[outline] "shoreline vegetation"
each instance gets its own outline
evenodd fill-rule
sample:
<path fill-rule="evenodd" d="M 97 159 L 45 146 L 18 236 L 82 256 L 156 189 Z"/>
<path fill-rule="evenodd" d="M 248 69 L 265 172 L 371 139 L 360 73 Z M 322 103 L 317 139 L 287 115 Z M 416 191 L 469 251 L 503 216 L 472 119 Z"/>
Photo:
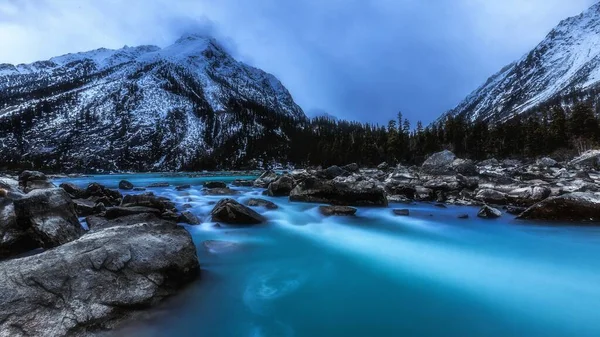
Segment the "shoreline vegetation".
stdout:
<path fill-rule="evenodd" d="M 190 185 L 173 186 L 158 179 L 147 186 L 136 186 L 125 179 L 120 182 L 117 189 L 110 189 L 98 183 L 90 183 L 85 189 L 67 181 L 56 187 L 51 178 L 38 171 L 24 171 L 17 176 L 0 177 L 0 264 L 6 272 L 0 275 L 0 280 L 7 290 L 0 297 L 0 334 L 48 336 L 89 336 L 119 327 L 180 291 L 200 276 L 200 265 L 191 235 L 179 224 L 198 225 L 203 222 L 184 206 L 179 209 L 170 199 L 153 195 L 151 188 L 174 187 L 178 192 L 190 189 Z M 597 224 L 600 220 L 600 172 L 595 171 L 600 151 L 590 151 L 568 162 L 561 163 L 546 157 L 529 163 L 512 160 L 499 161 L 494 159 L 477 162 L 458 158 L 448 150 L 430 155 L 421 166 L 393 166 L 383 163 L 374 168 L 360 168 L 358 164 L 312 169 L 253 171 L 242 172 L 246 176 L 259 176 L 255 179 L 231 181 L 231 185 L 218 181 L 218 177 L 239 176 L 241 172 L 163 173 L 160 177 L 216 177 L 204 184 L 202 194 L 221 197 L 210 213 L 210 221 L 227 225 L 250 226 L 267 222 L 267 218 L 253 210 L 251 206 L 278 207 L 274 202 L 255 197 L 242 204 L 235 199 L 238 187 L 253 187 L 272 197 L 288 198 L 291 202 L 320 203 L 319 212 L 324 216 L 354 216 L 358 207 L 387 207 L 394 216 L 411 216 L 407 205 L 426 201 L 444 209 L 447 205 L 479 206 L 479 218 L 491 219 L 509 215 L 525 220 L 541 220 L 547 223 Z M 458 219 L 468 219 L 468 215 L 459 215 Z"/>

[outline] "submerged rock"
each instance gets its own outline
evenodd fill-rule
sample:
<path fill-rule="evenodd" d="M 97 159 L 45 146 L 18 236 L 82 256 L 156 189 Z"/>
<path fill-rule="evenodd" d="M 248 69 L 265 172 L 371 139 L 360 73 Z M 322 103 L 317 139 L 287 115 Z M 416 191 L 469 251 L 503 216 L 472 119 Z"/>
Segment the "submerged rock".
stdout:
<path fill-rule="evenodd" d="M 126 190 L 133 190 L 134 186 L 132 183 L 126 180 L 121 180 L 118 185 L 119 189 Z"/>
<path fill-rule="evenodd" d="M 252 198 L 247 201 L 247 205 L 253 207 L 264 207 L 271 210 L 278 209 L 278 206 L 274 203 L 270 201 L 263 199 L 256 198 Z"/>
<path fill-rule="evenodd" d="M 252 187 L 254 183 L 254 181 L 252 180 L 245 180 L 237 179 L 232 182 L 233 187 L 234 186 L 241 187 Z"/>
<path fill-rule="evenodd" d="M 290 193 L 290 200 L 303 202 L 326 203 L 336 205 L 359 206 L 387 206 L 387 201 L 386 194 L 383 188 L 370 181 L 360 181 L 350 182 L 322 180 L 313 177 L 305 180 L 296 186 Z"/>
<path fill-rule="evenodd" d="M 113 328 L 141 310 L 154 306 L 175 293 L 199 276 L 199 267 L 195 247 L 188 232 L 182 228 L 165 228 L 139 224 L 126 227 L 116 227 L 87 234 L 80 239 L 37 255 L 0 263 L 0 282 L 3 290 L 0 296 L 0 336 L 37 336 L 44 337 L 81 336 Z"/>
<path fill-rule="evenodd" d="M 394 215 L 399 216 L 408 216 L 410 215 L 410 211 L 407 209 L 394 209 L 393 211 Z"/>
<path fill-rule="evenodd" d="M 208 182 L 204 183 L 204 187 L 208 189 L 219 188 L 227 188 L 227 184 L 223 183 L 225 182 L 215 181 L 210 181 L 212 182 Z"/>
<path fill-rule="evenodd" d="M 206 251 L 212 254 L 218 254 L 229 253 L 234 252 L 240 249 L 241 245 L 239 243 L 226 241 L 214 240 L 206 240 L 202 244 Z"/>
<path fill-rule="evenodd" d="M 227 198 L 219 201 L 215 206 L 211 212 L 212 221 L 238 225 L 249 225 L 264 223 L 266 220 L 262 215 L 232 199 Z"/>
<path fill-rule="evenodd" d="M 480 210 L 477 215 L 478 217 L 488 219 L 493 219 L 501 217 L 502 213 L 501 211 L 495 208 L 485 205 L 480 209 Z"/>
<path fill-rule="evenodd" d="M 240 192 L 236 190 L 233 190 L 229 188 L 213 188 L 209 189 L 205 189 L 204 192 L 205 195 L 214 196 L 238 195 Z"/>
<path fill-rule="evenodd" d="M 153 183 L 147 186 L 149 188 L 161 188 L 168 187 L 171 185 L 167 182 L 160 182 L 156 183 Z"/>
<path fill-rule="evenodd" d="M 53 189 L 41 189 L 35 190 L 29 193 L 22 198 L 14 201 L 15 212 L 19 225 L 27 229 L 31 238 L 39 243 L 42 248 L 53 248 L 77 239 L 85 232 L 79 222 L 75 212 L 73 203 L 67 193 L 63 189 L 57 188 Z"/>
<path fill-rule="evenodd" d="M 352 207 L 346 206 L 320 206 L 319 209 L 320 213 L 325 216 L 353 216 L 357 213 L 357 209 Z"/>
<path fill-rule="evenodd" d="M 519 215 L 517 219 L 557 221 L 595 222 L 600 222 L 600 196 L 594 193 L 590 193 L 576 192 L 546 199 L 532 206 Z"/>
<path fill-rule="evenodd" d="M 461 219 L 468 219 L 469 217 L 469 215 L 467 214 L 461 214 L 456 218 Z"/>

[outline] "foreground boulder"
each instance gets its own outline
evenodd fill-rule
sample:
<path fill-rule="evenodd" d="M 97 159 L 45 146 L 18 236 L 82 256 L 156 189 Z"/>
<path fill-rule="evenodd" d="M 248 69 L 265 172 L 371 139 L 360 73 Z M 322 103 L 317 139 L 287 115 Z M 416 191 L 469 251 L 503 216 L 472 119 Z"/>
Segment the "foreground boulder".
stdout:
<path fill-rule="evenodd" d="M 352 182 L 321 180 L 317 178 L 311 177 L 298 184 L 290 193 L 290 200 L 302 202 L 325 203 L 334 205 L 357 206 L 387 206 L 388 203 L 384 189 L 371 181 L 354 181 Z"/>
<path fill-rule="evenodd" d="M 79 222 L 74 209 L 74 206 L 69 196 L 63 189 L 56 188 L 54 189 L 45 189 L 35 190 L 29 193 L 22 198 L 14 201 L 15 212 L 19 225 L 27 229 L 31 238 L 39 243 L 42 248 L 52 248 L 72 241 L 77 239 L 82 235 L 84 231 Z"/>
<path fill-rule="evenodd" d="M 357 213 L 357 209 L 352 207 L 346 206 L 320 206 L 319 209 L 320 213 L 325 216 L 353 216 Z"/>
<path fill-rule="evenodd" d="M 532 206 L 518 216 L 518 219 L 534 220 L 588 222 L 600 222 L 600 197 L 598 194 L 590 193 L 577 192 L 555 197 L 551 197 Z"/>
<path fill-rule="evenodd" d="M 215 206 L 211 212 L 212 221 L 216 222 L 220 222 L 228 224 L 241 225 L 250 225 L 264 223 L 266 220 L 262 215 L 232 199 L 227 198 L 219 201 Z"/>
<path fill-rule="evenodd" d="M 294 179 L 289 175 L 283 175 L 276 180 L 269 184 L 268 191 L 268 196 L 288 196 L 295 185 Z"/>
<path fill-rule="evenodd" d="M 199 276 L 199 267 L 195 247 L 188 232 L 182 228 L 170 227 L 154 227 L 143 223 L 126 227 L 116 227 L 88 234 L 78 240 L 37 255 L 1 263 L 0 283 L 3 290 L 0 294 L 0 336 L 35 336 L 48 337 L 89 335 L 111 329 L 140 310 L 150 308 L 175 293 Z"/>

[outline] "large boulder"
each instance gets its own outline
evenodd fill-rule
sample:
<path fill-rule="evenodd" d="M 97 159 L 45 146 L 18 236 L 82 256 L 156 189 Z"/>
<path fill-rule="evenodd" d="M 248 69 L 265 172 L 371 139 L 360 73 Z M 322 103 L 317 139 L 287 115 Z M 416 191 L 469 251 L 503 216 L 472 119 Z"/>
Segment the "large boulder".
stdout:
<path fill-rule="evenodd" d="M 0 264 L 0 283 L 2 287 L 0 294 L 0 336 L 38 336 L 43 337 L 84 336 L 115 328 L 125 320 L 161 302 L 166 298 L 176 293 L 199 275 L 199 267 L 195 247 L 188 232 L 182 228 L 170 227 L 154 227 L 143 223 L 124 227 L 115 227 L 87 234 L 78 240 L 30 257 L 7 261 Z"/>
<path fill-rule="evenodd" d="M 532 206 L 518 216 L 519 219 L 535 220 L 559 221 L 594 222 L 600 222 L 600 195 L 593 193 L 576 192 L 546 199 Z"/>
<path fill-rule="evenodd" d="M 269 184 L 268 191 L 268 196 L 288 196 L 295 185 L 294 179 L 289 175 L 283 175 L 276 180 Z"/>
<path fill-rule="evenodd" d="M 455 154 L 450 151 L 446 150 L 445 151 L 439 152 L 432 155 L 423 163 L 422 167 L 422 171 L 428 174 L 439 175 L 450 174 L 454 171 L 452 166 L 456 158 Z"/>
<path fill-rule="evenodd" d="M 211 181 L 209 182 L 205 182 L 203 186 L 208 189 L 219 188 L 227 188 L 227 184 L 223 183 L 225 182 L 215 181 Z"/>
<path fill-rule="evenodd" d="M 72 198 L 77 199 L 84 199 L 90 196 L 86 189 L 83 189 L 72 183 L 63 183 L 59 185 L 59 187 L 66 191 Z"/>
<path fill-rule="evenodd" d="M 290 192 L 290 201 L 321 203 L 326 203 L 334 205 L 359 206 L 387 206 L 387 201 L 386 194 L 383 188 L 372 181 L 367 180 L 357 181 L 348 180 L 344 181 L 330 180 L 323 180 L 313 177 L 305 180 L 299 184 Z"/>
<path fill-rule="evenodd" d="M 358 173 L 360 169 L 359 165 L 356 163 L 352 163 L 347 165 L 346 165 L 342 167 L 342 169 L 350 173 Z"/>
<path fill-rule="evenodd" d="M 547 157 L 544 157 L 537 160 L 536 163 L 538 166 L 546 168 L 555 166 L 559 163 L 557 161 L 551 158 Z"/>
<path fill-rule="evenodd" d="M 269 171 L 264 172 L 259 178 L 254 181 L 254 187 L 264 188 L 268 188 L 269 184 L 276 180 L 279 176 L 273 171 L 269 170 Z"/>
<path fill-rule="evenodd" d="M 11 178 L 4 177 L 0 177 L 0 189 L 2 189 L 6 191 L 6 193 L 5 197 L 11 198 L 12 199 L 17 198 L 23 195 L 23 193 L 20 189 L 18 181 Z"/>
<path fill-rule="evenodd" d="M 264 223 L 266 220 L 262 215 L 232 199 L 227 198 L 219 201 L 215 206 L 211 212 L 212 221 L 216 222 L 220 222 L 228 224 L 241 225 L 250 225 Z"/>
<path fill-rule="evenodd" d="M 462 175 L 467 176 L 474 176 L 478 175 L 478 170 L 475 164 L 472 160 L 459 159 L 455 159 L 452 164 L 452 167 L 455 172 Z"/>
<path fill-rule="evenodd" d="M 578 165 L 590 167 L 595 167 L 599 165 L 600 165 L 600 150 L 591 150 L 587 151 L 581 155 L 573 159 L 569 164 L 572 165 Z"/>
<path fill-rule="evenodd" d="M 72 202 L 69 196 L 63 189 L 57 188 L 53 189 L 41 189 L 35 190 L 29 193 L 22 198 L 14 201 L 15 212 L 19 225 L 25 227 L 30 233 L 30 237 L 34 240 L 38 242 L 41 247 L 46 248 L 52 248 L 72 241 L 77 239 L 82 235 L 84 231 L 79 222 Z"/>
<path fill-rule="evenodd" d="M 14 208 L 13 201 L 3 197 L 0 197 L 0 259 L 1 259 L 23 253 L 38 247 L 38 243 L 31 238 L 26 228 L 19 226 Z"/>
<path fill-rule="evenodd" d="M 121 180 L 118 185 L 119 189 L 126 190 L 133 190 L 134 186 L 132 183 L 126 180 Z"/>
<path fill-rule="evenodd" d="M 348 172 L 338 166 L 334 165 L 335 166 L 331 166 L 324 170 L 317 172 L 317 176 L 320 178 L 329 179 L 333 179 L 339 176 L 346 175 L 348 174 Z"/>
<path fill-rule="evenodd" d="M 27 193 L 34 190 L 39 189 L 47 189 L 57 187 L 49 181 L 45 174 L 37 171 L 23 171 L 19 176 L 19 185 L 24 192 Z"/>

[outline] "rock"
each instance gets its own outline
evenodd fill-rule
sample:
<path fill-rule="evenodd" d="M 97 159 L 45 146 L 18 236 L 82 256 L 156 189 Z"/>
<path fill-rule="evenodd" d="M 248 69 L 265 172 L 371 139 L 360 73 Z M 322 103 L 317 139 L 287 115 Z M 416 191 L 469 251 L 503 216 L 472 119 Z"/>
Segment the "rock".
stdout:
<path fill-rule="evenodd" d="M 402 195 L 389 195 L 388 193 L 387 197 L 388 203 L 398 203 L 409 204 L 413 204 L 413 200 L 406 197 Z"/>
<path fill-rule="evenodd" d="M 18 181 L 11 178 L 1 177 L 0 178 L 0 188 L 1 188 L 8 192 L 13 192 L 17 193 L 22 194 L 21 190 L 19 189 L 19 185 Z"/>
<path fill-rule="evenodd" d="M 126 180 L 121 180 L 118 185 L 119 189 L 126 190 L 133 190 L 134 186 L 132 183 Z"/>
<path fill-rule="evenodd" d="M 507 211 L 505 212 L 512 215 L 518 215 L 522 213 L 527 209 L 526 207 L 510 206 L 506 206 L 503 208 Z"/>
<path fill-rule="evenodd" d="M 532 206 L 518 216 L 518 219 L 535 220 L 558 221 L 589 222 L 600 222 L 600 196 L 594 193 L 576 192 L 546 199 Z"/>
<path fill-rule="evenodd" d="M 232 182 L 233 187 L 234 186 L 239 187 L 252 187 L 254 183 L 254 181 L 252 180 L 245 180 L 237 179 Z"/>
<path fill-rule="evenodd" d="M 415 199 L 419 201 L 431 201 L 435 198 L 434 191 L 431 189 L 421 186 L 416 186 L 415 189 L 416 190 L 415 195 Z"/>
<path fill-rule="evenodd" d="M 475 199 L 483 202 L 498 205 L 505 205 L 508 200 L 506 194 L 492 189 L 482 189 L 477 192 Z"/>
<path fill-rule="evenodd" d="M 547 187 L 543 186 L 535 186 L 529 187 L 520 188 L 510 191 L 507 196 L 510 202 L 515 205 L 524 206 L 530 206 L 549 197 L 551 193 L 551 189 Z"/>
<path fill-rule="evenodd" d="M 484 205 L 480 210 L 477 215 L 478 217 L 488 219 L 493 219 L 501 217 L 502 213 L 498 209 L 490 207 L 491 206 Z"/>
<path fill-rule="evenodd" d="M 437 175 L 441 175 L 453 173 L 453 169 L 452 165 L 456 157 L 452 152 L 446 150 L 441 152 L 436 153 L 431 156 L 423 163 L 422 168 L 423 172 L 430 174 Z"/>
<path fill-rule="evenodd" d="M 469 215 L 467 214 L 461 214 L 456 218 L 461 219 L 468 219 L 469 217 Z"/>
<path fill-rule="evenodd" d="M 254 186 L 256 187 L 263 188 L 267 188 L 269 184 L 276 180 L 279 176 L 274 172 L 270 170 L 265 172 L 259 177 L 259 178 L 254 181 Z"/>
<path fill-rule="evenodd" d="M 119 191 L 109 189 L 97 183 L 92 183 L 88 185 L 86 190 L 87 194 L 91 197 L 97 202 L 102 202 L 106 205 L 111 206 L 116 206 L 120 204 L 123 197 Z"/>
<path fill-rule="evenodd" d="M 208 189 L 204 190 L 204 194 L 206 195 L 213 196 L 219 196 L 234 195 L 238 195 L 240 192 L 236 190 L 233 190 L 229 188 L 211 188 L 213 189 Z"/>
<path fill-rule="evenodd" d="M 579 165 L 589 167 L 595 167 L 599 165 L 600 163 L 600 150 L 590 150 L 585 152 L 579 156 L 573 159 L 569 164 L 572 165 Z"/>
<path fill-rule="evenodd" d="M 79 222 L 75 212 L 73 203 L 68 195 L 63 189 L 56 188 L 54 189 L 41 189 L 32 191 L 20 199 L 14 201 L 14 207 L 17 218 L 17 223 L 27 229 L 31 238 L 37 242 L 44 248 L 53 248 L 77 239 L 85 232 Z"/>
<path fill-rule="evenodd" d="M 317 175 L 319 178 L 328 179 L 333 179 L 339 176 L 345 175 L 349 174 L 345 170 L 339 167 L 334 165 L 334 166 L 329 167 L 326 169 L 318 172 Z"/>
<path fill-rule="evenodd" d="M 108 219 L 104 216 L 96 215 L 89 216 L 85 218 L 87 225 L 91 232 L 113 227 L 125 226 L 129 226 L 142 223 L 150 224 L 154 226 L 173 227 L 171 228 L 177 227 L 177 222 L 160 219 L 156 213 L 142 213 L 138 214 L 128 215 L 112 219 Z"/>
<path fill-rule="evenodd" d="M 290 201 L 321 203 L 337 205 L 356 206 L 387 206 L 387 199 L 384 189 L 371 181 L 345 182 L 339 181 L 321 180 L 313 177 L 307 179 L 299 184 L 290 192 Z"/>
<path fill-rule="evenodd" d="M 106 219 L 113 219 L 125 216 L 133 215 L 137 214 L 150 213 L 160 215 L 164 212 L 156 208 L 141 206 L 122 207 L 116 206 L 118 207 L 110 207 L 106 209 L 105 214 Z"/>
<path fill-rule="evenodd" d="M 342 167 L 343 170 L 348 172 L 351 173 L 355 173 L 359 172 L 359 165 L 356 163 L 353 163 L 346 165 Z"/>
<path fill-rule="evenodd" d="M 357 209 L 352 207 L 346 206 L 320 206 L 319 209 L 320 213 L 325 216 L 353 216 L 357 213 Z"/>
<path fill-rule="evenodd" d="M 457 177 L 458 176 L 450 176 L 447 175 L 443 176 L 436 176 L 432 178 L 427 180 L 423 186 L 430 189 L 434 191 L 459 191 L 464 187 Z"/>
<path fill-rule="evenodd" d="M 102 203 L 98 203 L 98 204 L 93 201 L 86 199 L 72 199 L 75 211 L 78 217 L 85 217 L 91 215 L 100 213 L 104 211 L 103 208 L 98 205 Z"/>
<path fill-rule="evenodd" d="M 517 167 L 522 165 L 522 163 L 520 160 L 512 159 L 506 159 L 502 161 L 502 166 L 505 167 L 509 168 L 512 167 Z"/>
<path fill-rule="evenodd" d="M 264 207 L 271 210 L 278 209 L 278 206 L 274 203 L 270 201 L 262 199 L 256 198 L 252 198 L 247 201 L 247 205 L 253 207 Z"/>
<path fill-rule="evenodd" d="M 497 159 L 493 158 L 489 159 L 487 159 L 482 161 L 478 163 L 478 166 L 487 167 L 499 166 L 500 164 L 500 163 Z"/>
<path fill-rule="evenodd" d="M 200 219 L 195 215 L 189 211 L 185 211 L 184 213 L 183 211 L 179 217 L 177 222 L 192 225 L 198 225 L 202 223 Z"/>
<path fill-rule="evenodd" d="M 176 190 L 178 191 L 182 191 L 187 190 L 191 188 L 191 185 L 187 184 L 183 185 L 180 185 L 175 187 Z"/>
<path fill-rule="evenodd" d="M 204 187 L 208 189 L 219 188 L 227 188 L 227 184 L 223 183 L 225 182 L 215 181 L 210 181 L 212 182 L 208 182 L 204 183 Z"/>
<path fill-rule="evenodd" d="M 84 199 L 88 197 L 89 197 L 89 193 L 84 189 L 80 188 L 74 184 L 72 183 L 61 183 L 59 187 L 66 191 L 72 198 L 77 199 Z"/>
<path fill-rule="evenodd" d="M 410 215 L 410 211 L 407 209 L 394 209 L 393 211 L 394 215 L 399 216 L 408 216 Z"/>
<path fill-rule="evenodd" d="M 221 200 L 216 204 L 211 213 L 213 223 L 214 222 L 220 222 L 228 224 L 245 225 L 259 224 L 267 221 L 264 217 L 253 210 L 243 205 L 232 199 L 227 198 Z"/>
<path fill-rule="evenodd" d="M 241 245 L 239 243 L 233 242 L 224 241 L 216 240 L 208 240 L 203 242 L 203 246 L 208 253 L 213 254 L 221 254 L 234 252 L 240 249 Z"/>
<path fill-rule="evenodd" d="M 0 335 L 5 336 L 33 336 L 48 337 L 71 336 L 87 336 L 91 333 L 114 328 L 142 310 L 153 306 L 176 293 L 199 275 L 199 267 L 195 247 L 188 232 L 181 228 L 162 228 L 141 224 L 125 227 L 116 227 L 88 234 L 78 240 L 39 254 L 1 263 L 0 283 L 3 290 L 0 296 Z"/>
<path fill-rule="evenodd" d="M 390 194 L 403 196 L 409 199 L 414 199 L 415 197 L 416 189 L 414 185 L 409 183 L 388 182 L 385 187 L 386 191 Z"/>
<path fill-rule="evenodd" d="M 394 170 L 393 172 L 388 175 L 385 182 L 387 183 L 398 182 L 398 181 L 406 183 L 413 179 L 417 179 L 417 176 L 407 168 L 401 165 L 398 165 Z"/>
<path fill-rule="evenodd" d="M 478 175 L 478 170 L 475 164 L 472 160 L 459 159 L 455 159 L 452 164 L 452 167 L 455 172 L 461 174 L 465 176 L 474 176 Z"/>
<path fill-rule="evenodd" d="M 388 169 L 389 168 L 389 164 L 386 162 L 384 162 L 380 164 L 377 167 L 378 170 L 380 170 L 384 171 Z"/>
<path fill-rule="evenodd" d="M 159 182 L 157 183 L 153 183 L 147 186 L 149 188 L 163 188 L 168 187 L 171 185 L 167 182 Z"/>
<path fill-rule="evenodd" d="M 553 159 L 548 157 L 543 157 L 545 158 L 541 158 L 536 161 L 536 165 L 547 168 L 548 167 L 553 167 L 557 165 L 558 163 L 557 161 Z"/>
<path fill-rule="evenodd" d="M 168 199 L 163 197 L 157 197 L 152 193 L 151 192 L 147 193 L 134 195 L 127 195 L 123 198 L 122 202 L 122 206 L 125 207 L 141 206 L 144 207 L 154 208 L 160 211 L 161 213 L 168 210 L 175 211 L 176 208 L 174 203 Z"/>
<path fill-rule="evenodd" d="M 288 196 L 295 185 L 294 179 L 289 175 L 283 175 L 276 180 L 269 184 L 268 189 L 268 195 L 277 197 L 278 196 Z"/>
<path fill-rule="evenodd" d="M 53 183 L 49 182 L 45 174 L 37 171 L 23 171 L 19 176 L 19 185 L 22 190 L 26 193 L 38 189 L 48 189 L 57 187 Z"/>
<path fill-rule="evenodd" d="M 30 237 L 27 229 L 17 223 L 17 218 L 14 207 L 13 201 L 0 196 L 0 259 L 2 259 L 29 251 L 39 247 L 38 243 Z"/>

